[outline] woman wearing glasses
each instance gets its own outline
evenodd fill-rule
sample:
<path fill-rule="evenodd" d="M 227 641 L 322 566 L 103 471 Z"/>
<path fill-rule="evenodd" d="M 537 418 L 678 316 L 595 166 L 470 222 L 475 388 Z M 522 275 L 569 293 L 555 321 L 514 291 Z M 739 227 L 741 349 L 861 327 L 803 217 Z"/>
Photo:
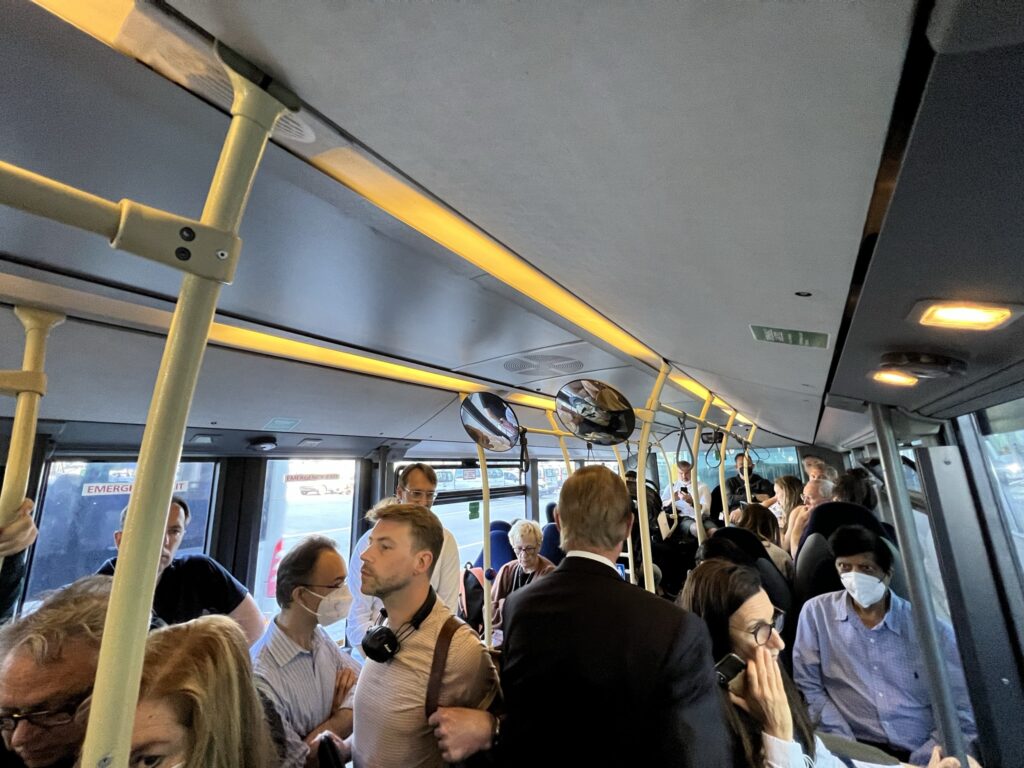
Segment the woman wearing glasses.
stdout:
<path fill-rule="evenodd" d="M 504 564 L 498 572 L 492 587 L 492 628 L 500 629 L 504 602 L 508 595 L 554 570 L 556 565 L 539 554 L 542 537 L 542 530 L 537 522 L 526 520 L 519 520 L 510 528 L 509 537 L 516 559 Z"/>
<path fill-rule="evenodd" d="M 843 763 L 830 752 L 815 734 L 807 711 L 793 682 L 778 663 L 778 654 L 786 647 L 778 632 L 782 625 L 783 614 L 774 607 L 762 587 L 759 573 L 753 568 L 720 560 L 706 560 L 690 574 L 679 600 L 682 607 L 702 617 L 710 630 L 713 658 L 718 662 L 733 653 L 746 663 L 746 668 L 721 691 L 727 699 L 727 721 L 733 734 L 734 765 L 754 768 L 842 768 Z M 940 758 L 937 748 L 927 768 L 960 768 L 956 758 Z"/>

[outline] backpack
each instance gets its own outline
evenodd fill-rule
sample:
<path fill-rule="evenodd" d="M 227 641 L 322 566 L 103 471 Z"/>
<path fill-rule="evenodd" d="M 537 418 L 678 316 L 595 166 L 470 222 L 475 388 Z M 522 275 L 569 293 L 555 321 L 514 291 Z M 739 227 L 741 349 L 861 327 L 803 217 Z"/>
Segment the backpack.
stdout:
<path fill-rule="evenodd" d="M 484 627 L 484 581 L 483 568 L 473 567 L 471 563 L 467 562 L 464 567 L 459 590 L 459 601 L 457 616 L 479 635 L 483 635 Z"/>

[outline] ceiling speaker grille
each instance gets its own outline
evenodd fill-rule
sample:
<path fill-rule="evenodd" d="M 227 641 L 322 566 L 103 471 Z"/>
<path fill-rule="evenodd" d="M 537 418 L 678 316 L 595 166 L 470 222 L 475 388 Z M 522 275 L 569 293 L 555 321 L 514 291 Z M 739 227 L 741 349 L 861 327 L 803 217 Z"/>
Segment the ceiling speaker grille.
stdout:
<path fill-rule="evenodd" d="M 503 364 L 504 369 L 510 373 L 525 374 L 545 374 L 558 375 L 576 373 L 584 368 L 583 362 L 566 356 L 541 354 L 528 354 L 507 359 Z"/>

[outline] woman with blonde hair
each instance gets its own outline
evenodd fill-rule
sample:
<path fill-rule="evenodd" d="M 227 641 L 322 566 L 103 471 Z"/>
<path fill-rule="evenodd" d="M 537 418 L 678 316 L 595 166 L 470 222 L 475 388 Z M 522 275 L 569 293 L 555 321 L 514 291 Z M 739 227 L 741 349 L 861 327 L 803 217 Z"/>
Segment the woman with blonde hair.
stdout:
<path fill-rule="evenodd" d="M 774 488 L 776 501 L 768 507 L 778 520 L 783 541 L 789 524 L 791 511 L 802 503 L 803 482 L 797 477 L 791 475 L 779 476 L 774 481 Z"/>
<path fill-rule="evenodd" d="M 238 625 L 228 617 L 213 615 L 154 631 L 148 638 L 138 705 L 136 711 L 129 765 L 133 768 L 269 768 L 280 763 L 253 680 L 246 639 Z"/>

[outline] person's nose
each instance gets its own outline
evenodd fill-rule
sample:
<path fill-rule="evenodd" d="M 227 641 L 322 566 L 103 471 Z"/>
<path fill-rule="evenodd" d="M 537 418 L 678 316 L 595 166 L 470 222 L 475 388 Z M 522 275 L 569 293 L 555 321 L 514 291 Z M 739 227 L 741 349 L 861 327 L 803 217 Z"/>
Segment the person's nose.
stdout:
<path fill-rule="evenodd" d="M 773 629 L 771 636 L 767 645 L 771 648 L 776 649 L 780 652 L 785 649 L 786 645 L 778 630 Z"/>

